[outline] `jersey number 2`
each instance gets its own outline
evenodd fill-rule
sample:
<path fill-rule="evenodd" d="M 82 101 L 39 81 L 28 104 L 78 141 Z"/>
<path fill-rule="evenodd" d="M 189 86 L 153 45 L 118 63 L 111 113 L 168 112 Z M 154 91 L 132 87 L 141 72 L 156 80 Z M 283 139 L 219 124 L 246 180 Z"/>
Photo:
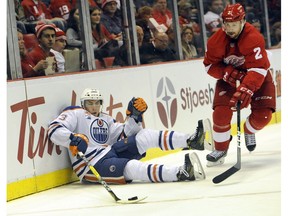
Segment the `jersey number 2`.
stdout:
<path fill-rule="evenodd" d="M 261 53 L 261 48 L 260 47 L 256 47 L 256 49 L 255 47 L 253 51 L 257 54 L 255 54 L 255 59 L 257 60 L 262 58 L 263 57 Z"/>

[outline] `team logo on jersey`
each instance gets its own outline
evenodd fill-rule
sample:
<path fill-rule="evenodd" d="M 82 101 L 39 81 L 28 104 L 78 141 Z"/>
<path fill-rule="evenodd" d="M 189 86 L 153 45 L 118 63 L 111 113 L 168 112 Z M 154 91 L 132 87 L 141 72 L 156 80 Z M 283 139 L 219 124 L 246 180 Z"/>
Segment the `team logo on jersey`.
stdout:
<path fill-rule="evenodd" d="M 91 123 L 90 128 L 90 134 L 94 141 L 100 144 L 105 144 L 108 140 L 109 136 L 108 129 L 108 123 L 105 121 L 101 119 L 97 118 Z"/>
<path fill-rule="evenodd" d="M 158 84 L 157 89 L 156 95 L 157 99 L 157 108 L 160 119 L 163 125 L 167 128 L 169 128 L 169 126 L 173 127 L 176 121 L 177 113 L 177 101 L 176 92 L 174 87 L 170 79 L 166 77 L 162 78 L 161 78 Z"/>
<path fill-rule="evenodd" d="M 229 55 L 229 57 L 228 55 L 225 59 L 224 57 L 224 62 L 228 65 L 233 65 L 234 67 L 238 67 L 244 64 L 245 63 L 245 59 L 244 56 Z"/>

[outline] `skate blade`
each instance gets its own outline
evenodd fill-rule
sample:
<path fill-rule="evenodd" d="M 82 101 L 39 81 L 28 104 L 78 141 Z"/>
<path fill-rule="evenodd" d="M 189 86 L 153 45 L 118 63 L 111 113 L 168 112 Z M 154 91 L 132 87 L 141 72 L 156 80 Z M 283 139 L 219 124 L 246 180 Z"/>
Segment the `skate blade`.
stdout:
<path fill-rule="evenodd" d="M 212 132 L 212 128 L 210 120 L 208 118 L 203 120 L 203 126 L 205 134 L 204 145 L 204 149 L 210 151 L 214 151 L 215 149 L 214 141 Z"/>
<path fill-rule="evenodd" d="M 225 162 L 225 158 L 223 158 L 219 159 L 219 160 L 215 162 L 207 161 L 206 167 L 207 166 L 208 167 L 212 167 L 221 165 Z"/>
<path fill-rule="evenodd" d="M 196 179 L 200 180 L 204 180 L 206 177 L 205 173 L 198 156 L 195 152 L 189 154 L 190 162 L 191 160 L 194 170 L 194 174 Z"/>

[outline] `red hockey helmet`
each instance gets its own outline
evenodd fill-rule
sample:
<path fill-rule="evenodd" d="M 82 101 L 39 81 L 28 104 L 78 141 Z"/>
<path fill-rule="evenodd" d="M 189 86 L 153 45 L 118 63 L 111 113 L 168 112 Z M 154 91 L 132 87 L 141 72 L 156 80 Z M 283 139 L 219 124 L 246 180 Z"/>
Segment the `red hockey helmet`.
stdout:
<path fill-rule="evenodd" d="M 242 5 L 238 3 L 235 4 L 227 5 L 224 10 L 222 14 L 223 23 L 224 22 L 233 22 L 242 20 L 245 16 L 245 13 L 244 9 Z"/>

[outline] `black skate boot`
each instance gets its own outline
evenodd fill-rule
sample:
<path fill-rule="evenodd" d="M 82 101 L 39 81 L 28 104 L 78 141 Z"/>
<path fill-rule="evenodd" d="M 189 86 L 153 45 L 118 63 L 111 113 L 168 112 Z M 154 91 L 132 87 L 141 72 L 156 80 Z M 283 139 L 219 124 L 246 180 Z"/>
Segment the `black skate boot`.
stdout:
<path fill-rule="evenodd" d="M 227 150 L 225 151 L 221 151 L 215 150 L 213 151 L 209 154 L 206 156 L 207 162 L 208 160 L 207 165 L 207 167 L 210 167 L 220 165 L 224 163 L 226 155 L 227 155 Z"/>
<path fill-rule="evenodd" d="M 256 143 L 255 134 L 250 134 L 244 133 L 246 147 L 250 152 L 254 151 L 256 147 Z"/>
<path fill-rule="evenodd" d="M 206 178 L 205 173 L 198 157 L 196 153 L 194 151 L 193 153 L 189 153 L 185 154 L 185 158 L 183 167 L 181 167 L 177 175 L 178 181 L 193 181 L 197 179 L 201 180 Z"/>
<path fill-rule="evenodd" d="M 199 120 L 198 123 L 198 125 L 196 129 L 196 132 L 187 139 L 187 144 L 189 149 L 200 150 L 204 150 L 204 145 L 205 133 L 203 125 L 203 120 Z"/>
<path fill-rule="evenodd" d="M 213 150 L 210 154 L 206 155 L 207 163 L 207 165 L 205 166 L 210 167 L 220 165 L 224 163 L 226 155 L 228 150 L 223 151 L 215 150 L 217 149 Z M 233 138 L 230 134 L 230 138 L 229 142 L 231 142 Z"/>

